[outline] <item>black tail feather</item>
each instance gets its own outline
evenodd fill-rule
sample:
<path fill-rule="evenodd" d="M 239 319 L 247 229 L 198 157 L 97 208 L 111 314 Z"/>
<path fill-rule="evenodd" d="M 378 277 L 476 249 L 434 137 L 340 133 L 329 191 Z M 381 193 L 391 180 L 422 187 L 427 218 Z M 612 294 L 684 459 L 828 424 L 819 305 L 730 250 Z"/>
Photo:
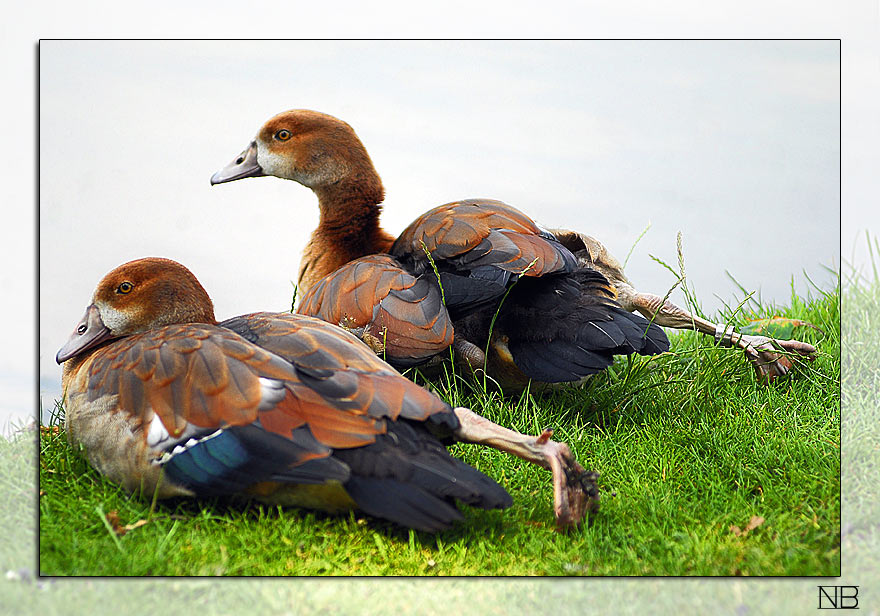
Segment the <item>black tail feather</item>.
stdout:
<path fill-rule="evenodd" d="M 548 383 L 569 382 L 576 381 L 588 375 L 602 371 L 613 363 L 613 354 L 606 352 L 590 351 L 564 341 L 544 342 L 524 341 L 511 339 L 509 345 L 515 363 L 519 369 L 531 379 Z"/>
<path fill-rule="evenodd" d="M 351 470 L 351 478 L 344 484 L 347 492 L 360 508 L 371 515 L 387 519 L 406 526 L 429 532 L 441 530 L 462 517 L 455 505 L 455 501 L 486 509 L 509 507 L 512 503 L 511 497 L 499 484 L 479 471 L 451 456 L 435 437 L 422 426 L 401 420 L 388 424 L 388 434 L 378 436 L 375 444 L 353 449 L 334 451 L 334 456 L 344 462 Z"/>
<path fill-rule="evenodd" d="M 364 512 L 375 517 L 386 519 L 404 526 L 427 532 L 436 532 L 449 528 L 453 522 L 462 519 L 462 515 L 453 504 L 418 487 L 392 479 L 383 479 L 364 477 L 353 477 L 345 486 L 346 491 Z"/>
<path fill-rule="evenodd" d="M 478 268 L 466 275 L 449 272 L 440 272 L 440 278 L 446 307 L 456 318 L 479 309 L 484 306 L 493 304 L 503 296 L 511 276 L 509 272 L 495 268 L 482 267 Z"/>
<path fill-rule="evenodd" d="M 640 354 L 653 355 L 669 350 L 669 342 L 662 329 L 640 316 L 623 310 L 613 301 L 613 291 L 603 276 L 594 270 L 583 268 L 571 274 L 519 280 L 503 306 L 499 319 L 500 330 L 508 337 L 508 347 L 517 366 L 530 378 L 546 382 L 570 382 L 603 370 L 612 364 L 614 355 Z"/>

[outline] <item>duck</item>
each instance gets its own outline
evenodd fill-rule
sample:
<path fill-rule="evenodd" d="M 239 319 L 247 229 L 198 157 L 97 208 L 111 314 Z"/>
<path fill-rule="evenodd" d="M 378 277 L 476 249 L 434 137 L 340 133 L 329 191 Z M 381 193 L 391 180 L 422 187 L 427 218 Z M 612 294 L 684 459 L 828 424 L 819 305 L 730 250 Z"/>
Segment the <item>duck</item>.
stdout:
<path fill-rule="evenodd" d="M 292 180 L 312 190 L 318 199 L 320 221 L 303 252 L 297 288 L 304 293 L 298 311 L 346 327 L 399 369 L 427 363 L 449 350 L 466 365 L 488 371 L 497 383 L 515 391 L 526 386 L 578 382 L 610 365 L 614 354 L 656 355 L 669 349 L 662 327 L 695 331 L 714 337 L 716 344 L 741 348 L 762 383 L 787 374 L 799 357 L 812 361 L 818 350 L 808 343 L 740 333 L 731 325 L 702 319 L 658 294 L 636 291 L 617 259 L 595 237 L 567 229 L 543 229 L 518 210 L 498 200 L 472 199 L 440 205 L 418 218 L 395 239 L 378 224 L 385 190 L 365 147 L 351 126 L 335 117 L 315 111 L 299 109 L 280 113 L 267 120 L 245 151 L 211 177 L 211 185 L 267 175 Z M 645 320 L 627 316 L 623 313 L 639 313 Z"/>
<path fill-rule="evenodd" d="M 217 322 L 210 297 L 190 269 L 170 259 L 148 257 L 122 264 L 101 278 L 82 319 L 55 357 L 61 365 L 66 432 L 71 443 L 81 446 L 90 464 L 111 481 L 149 498 L 242 497 L 279 505 L 311 508 L 333 513 L 353 509 L 406 528 L 436 533 L 463 519 L 457 502 L 485 509 L 503 509 L 513 505 L 509 493 L 491 478 L 449 454 L 446 446 L 457 441 L 486 445 L 509 453 L 552 471 L 556 522 L 562 529 L 579 525 L 589 512 L 598 510 L 597 473 L 583 469 L 565 444 L 552 440 L 552 430 L 531 437 L 499 426 L 463 407 L 454 408 L 429 391 L 404 378 L 352 334 L 323 320 L 300 314 L 257 312 Z"/>
<path fill-rule="evenodd" d="M 619 306 L 614 289 L 597 269 L 580 265 L 575 255 L 554 236 L 516 208 L 498 200 L 477 198 L 443 204 L 422 214 L 395 239 L 379 223 L 385 189 L 367 151 L 351 126 L 335 117 L 315 111 L 299 109 L 280 113 L 267 121 L 246 149 L 211 178 L 212 185 L 253 177 L 270 176 L 292 180 L 312 190 L 318 199 L 320 220 L 303 252 L 297 285 L 304 294 L 297 311 L 345 327 L 399 369 L 420 365 L 451 352 L 475 371 L 482 370 L 505 389 L 518 390 L 533 385 L 579 382 L 611 365 L 615 355 L 657 355 L 669 349 L 669 342 L 661 327 Z"/>

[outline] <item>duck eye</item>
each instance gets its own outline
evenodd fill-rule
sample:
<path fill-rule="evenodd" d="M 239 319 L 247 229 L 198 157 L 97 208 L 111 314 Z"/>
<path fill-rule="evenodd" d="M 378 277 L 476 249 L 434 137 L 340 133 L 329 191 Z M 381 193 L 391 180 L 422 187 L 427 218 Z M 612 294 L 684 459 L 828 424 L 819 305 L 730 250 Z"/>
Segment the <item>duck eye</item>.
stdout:
<path fill-rule="evenodd" d="M 275 133 L 274 137 L 276 140 L 283 141 L 289 140 L 292 137 L 291 132 L 285 129 L 281 129 Z"/>
<path fill-rule="evenodd" d="M 133 288 L 133 284 L 127 281 L 123 282 L 117 287 L 116 292 L 120 294 L 126 294 L 130 293 Z"/>

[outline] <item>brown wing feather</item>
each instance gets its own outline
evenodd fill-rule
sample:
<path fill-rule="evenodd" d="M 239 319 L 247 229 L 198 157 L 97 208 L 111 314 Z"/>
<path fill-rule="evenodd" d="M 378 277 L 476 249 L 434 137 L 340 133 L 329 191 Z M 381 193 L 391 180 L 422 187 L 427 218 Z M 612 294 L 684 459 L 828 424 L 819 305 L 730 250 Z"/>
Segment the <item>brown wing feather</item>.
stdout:
<path fill-rule="evenodd" d="M 407 273 L 396 260 L 387 255 L 373 255 L 355 260 L 323 279 L 306 294 L 298 312 L 342 326 L 362 338 L 371 337 L 385 348 L 379 349 L 387 360 L 403 365 L 412 365 L 424 361 L 449 347 L 454 339 L 454 330 L 439 289 L 433 280 L 421 280 Z"/>
<path fill-rule="evenodd" d="M 436 396 L 401 376 L 389 365 L 380 359 L 350 333 L 321 320 L 307 316 L 282 313 L 255 313 L 227 321 L 221 324 L 231 328 L 256 344 L 290 362 L 298 372 L 297 381 L 311 390 L 303 399 L 310 400 L 316 395 L 354 415 L 360 414 L 374 419 L 403 417 L 416 420 L 423 420 L 436 415 L 452 415 L 450 407 Z M 336 370 L 329 368 L 331 364 L 343 365 L 346 370 Z M 294 392 L 299 395 L 300 387 L 294 387 Z"/>
<path fill-rule="evenodd" d="M 483 265 L 493 265 L 507 271 L 535 276 L 572 269 L 575 263 L 574 257 L 560 244 L 549 239 L 531 219 L 514 208 L 499 201 L 480 199 L 474 199 L 442 205 L 427 212 L 407 227 L 392 247 L 392 255 L 413 261 L 416 272 L 426 271 L 430 266 L 425 250 L 429 251 L 435 262 L 449 260 L 462 270 Z"/>
<path fill-rule="evenodd" d="M 232 331 L 215 326 L 195 324 L 170 326 L 121 340 L 96 352 L 90 364 L 89 398 L 93 400 L 104 395 L 119 393 L 119 408 L 134 415 L 137 423 L 146 420 L 149 408 L 157 414 L 170 434 L 177 437 L 190 425 L 206 428 L 249 424 L 259 419 L 263 428 L 290 438 L 292 430 L 307 424 L 318 443 L 329 448 L 357 447 L 375 441 L 375 435 L 385 432 L 384 420 L 366 414 L 376 393 L 369 374 L 362 375 L 345 367 L 345 349 L 352 344 L 345 339 L 335 340 L 335 354 L 320 346 L 335 339 L 311 327 L 293 326 L 281 319 L 281 327 L 265 328 L 264 334 L 270 345 L 284 339 L 306 372 L 301 374 L 292 362 L 244 340 Z M 288 390 L 279 402 L 265 410 L 258 410 L 261 399 L 260 377 L 282 380 Z M 355 357 L 351 363 L 382 373 L 393 371 L 369 353 L 362 358 Z M 329 455 L 329 449 L 322 448 L 308 455 Z M 139 371 L 124 369 L 127 363 L 139 367 Z"/>
<path fill-rule="evenodd" d="M 397 374 L 394 370 L 374 355 L 355 337 L 336 326 L 309 316 L 284 313 L 252 313 L 224 321 L 220 325 L 237 333 L 253 344 L 288 361 L 312 370 L 336 370 L 347 368 L 358 371 Z"/>
<path fill-rule="evenodd" d="M 422 421 L 437 415 L 438 422 L 454 428 L 455 420 L 448 404 L 404 378 L 351 335 L 323 321 L 300 315 L 261 313 L 232 319 L 226 323 L 242 331 L 242 337 L 230 328 L 199 324 L 173 325 L 123 339 L 96 351 L 90 362 L 89 399 L 118 393 L 119 407 L 143 423 L 153 409 L 172 436 L 181 435 L 189 424 L 206 428 L 249 424 L 259 419 L 265 429 L 290 438 L 292 430 L 306 424 L 318 443 L 329 448 L 351 448 L 374 442 L 375 436 L 386 432 L 385 420 L 401 417 Z M 259 411 L 262 395 L 260 377 L 282 381 L 287 391 L 276 404 Z"/>
<path fill-rule="evenodd" d="M 345 449 L 367 445 L 374 442 L 376 434 L 382 434 L 386 432 L 385 421 L 343 412 L 329 406 L 323 401 L 309 402 L 291 397 L 290 401 L 291 407 L 287 411 L 303 417 L 316 440 L 329 447 Z"/>
<path fill-rule="evenodd" d="M 491 229 L 483 241 L 471 251 L 453 260 L 457 269 L 467 270 L 482 266 L 492 266 L 512 273 L 535 277 L 539 277 L 547 274 L 573 270 L 576 264 L 574 256 L 559 244 L 538 235 L 529 235 L 511 231 Z"/>
<path fill-rule="evenodd" d="M 448 258 L 459 255 L 477 246 L 488 234 L 490 229 L 506 229 L 516 232 L 528 234 L 539 234 L 540 230 L 532 220 L 516 209 L 500 201 L 485 199 L 471 199 L 449 203 L 433 208 L 415 220 L 400 235 L 392 248 L 392 254 L 425 254 L 422 244 L 437 258 Z"/>
<path fill-rule="evenodd" d="M 167 326 L 120 340 L 97 351 L 90 364 L 89 400 L 115 393 L 119 395 L 119 407 L 137 417 L 144 418 L 149 408 L 158 414 L 171 434 L 178 434 L 190 423 L 203 427 L 246 424 L 254 421 L 261 396 L 260 377 L 286 380 L 296 377 L 293 368 L 286 362 L 259 348 L 244 349 L 248 345 L 235 334 L 214 326 L 198 324 Z"/>

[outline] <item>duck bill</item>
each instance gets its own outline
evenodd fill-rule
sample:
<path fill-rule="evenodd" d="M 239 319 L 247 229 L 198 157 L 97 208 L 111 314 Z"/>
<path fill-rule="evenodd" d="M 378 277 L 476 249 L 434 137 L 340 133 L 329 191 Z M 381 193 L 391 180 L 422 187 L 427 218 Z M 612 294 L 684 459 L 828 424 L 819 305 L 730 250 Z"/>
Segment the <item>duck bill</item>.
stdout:
<path fill-rule="evenodd" d="M 65 345 L 56 353 L 56 362 L 59 364 L 87 350 L 92 348 L 113 337 L 111 331 L 102 321 L 98 307 L 93 304 L 87 308 L 84 316 Z"/>
<path fill-rule="evenodd" d="M 229 164 L 214 174 L 211 178 L 211 185 L 223 183 L 250 177 L 258 177 L 264 175 L 263 171 L 257 161 L 257 145 L 255 140 L 246 149 Z"/>

